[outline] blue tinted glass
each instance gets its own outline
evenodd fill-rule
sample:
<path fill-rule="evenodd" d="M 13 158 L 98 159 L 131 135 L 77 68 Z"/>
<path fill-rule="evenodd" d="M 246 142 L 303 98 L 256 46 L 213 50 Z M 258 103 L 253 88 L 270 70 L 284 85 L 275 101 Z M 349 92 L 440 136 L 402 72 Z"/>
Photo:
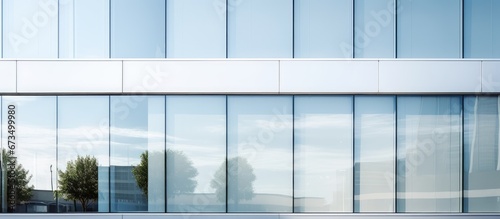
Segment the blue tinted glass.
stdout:
<path fill-rule="evenodd" d="M 356 58 L 394 58 L 394 23 L 395 17 L 394 8 L 395 0 L 355 0 L 355 35 L 354 40 L 355 52 L 354 54 Z"/>
<path fill-rule="evenodd" d="M 226 58 L 226 28 L 225 3 L 218 5 L 218 0 L 167 0 L 167 57 L 178 58 Z"/>
<path fill-rule="evenodd" d="M 91 175 L 92 182 L 96 184 L 85 187 L 89 190 L 97 186 L 97 200 L 88 205 L 87 211 L 108 212 L 110 207 L 109 196 L 109 96 L 63 96 L 58 98 L 58 108 L 57 113 L 58 121 L 58 135 L 57 156 L 58 162 L 57 166 L 59 173 L 59 187 L 62 187 L 61 176 L 61 171 L 64 172 L 68 170 L 69 162 L 74 163 L 78 160 L 86 158 L 97 161 L 92 163 L 97 166 L 97 180 L 94 179 L 95 175 Z M 74 206 L 73 200 L 64 200 L 62 196 L 60 200 L 66 206 L 59 211 L 77 212 L 81 212 L 85 211 L 78 200 L 76 209 L 68 206 Z"/>
<path fill-rule="evenodd" d="M 295 161 L 294 178 L 294 212 L 352 212 L 352 196 L 353 192 L 352 163 L 353 124 L 352 115 L 352 96 L 338 96 L 334 97 L 326 96 L 311 97 L 295 97 L 294 119 L 294 157 Z"/>
<path fill-rule="evenodd" d="M 292 97 L 286 96 L 229 96 L 228 101 L 228 127 L 227 188 L 227 212 L 292 212 L 292 137 Z M 227 164 L 221 164 L 222 168 Z"/>
<path fill-rule="evenodd" d="M 165 0 L 111 0 L 111 58 L 165 58 Z"/>
<path fill-rule="evenodd" d="M 167 96 L 167 208 L 167 212 L 226 212 L 226 168 L 225 164 L 226 158 L 226 96 Z"/>
<path fill-rule="evenodd" d="M 59 58 L 109 58 L 109 1 L 95 0 L 65 0 L 59 2 Z"/>
<path fill-rule="evenodd" d="M 302 58 L 307 57 L 329 57 L 352 58 L 352 0 L 339 0 L 335 1 L 327 0 L 296 0 L 294 6 L 295 7 L 294 20 L 295 24 L 294 57 Z"/>
<path fill-rule="evenodd" d="M 355 156 L 355 178 L 354 182 L 355 200 L 354 212 L 394 212 L 395 182 L 394 178 L 395 168 L 395 98 L 390 96 L 386 97 L 380 96 L 355 96 L 355 146 L 354 150 Z"/>
<path fill-rule="evenodd" d="M 464 0 L 464 58 L 500 58 L 500 39 L 500 27 L 499 23 L 500 19 L 500 1 L 494 0 Z"/>
<path fill-rule="evenodd" d="M 499 137 L 500 121 L 499 112 L 500 100 L 497 95 L 490 97 L 464 97 L 464 183 L 464 212 L 500 212 L 500 183 L 500 152 L 499 145 L 500 141 Z"/>
<path fill-rule="evenodd" d="M 459 212 L 461 204 L 461 121 L 461 97 L 435 96 L 397 97 L 397 173 L 396 177 L 397 183 L 397 212 Z"/>
<path fill-rule="evenodd" d="M 460 0 L 402 0 L 398 0 L 397 27 L 397 58 L 460 58 L 461 54 L 460 50 L 461 22 L 461 17 Z"/>
<path fill-rule="evenodd" d="M 58 1 L 54 0 L 4 0 L 3 3 L 3 36 L 3 57 L 8 58 L 57 58 L 58 54 Z"/>
<path fill-rule="evenodd" d="M 147 211 L 150 212 L 165 212 L 165 102 L 163 96 L 112 96 L 111 100 L 110 119 L 111 123 L 110 136 L 110 180 L 111 212 Z"/>
<path fill-rule="evenodd" d="M 236 0 L 228 1 L 228 57 L 235 58 L 292 58 L 292 0 L 254 0 L 248 1 Z"/>
<path fill-rule="evenodd" d="M 56 146 L 56 98 L 53 96 L 40 96 L 36 97 L 30 96 L 7 96 L 2 98 L 4 108 L 1 109 L 3 119 L 2 130 L 2 169 L 3 179 L 8 179 L 2 182 L 5 194 L 11 194 L 11 190 L 12 186 L 17 186 L 17 193 L 12 200 L 12 196 L 6 196 L 7 206 L 10 211 L 11 205 L 11 201 L 18 201 L 13 212 L 22 213 L 26 212 L 26 208 L 33 207 L 33 203 L 43 203 L 36 207 L 35 211 L 40 213 L 49 212 L 55 212 L 54 209 L 50 209 L 48 205 L 55 202 L 53 190 L 57 189 Z M 17 169 L 17 177 L 10 171 L 4 171 L 14 167 Z"/>

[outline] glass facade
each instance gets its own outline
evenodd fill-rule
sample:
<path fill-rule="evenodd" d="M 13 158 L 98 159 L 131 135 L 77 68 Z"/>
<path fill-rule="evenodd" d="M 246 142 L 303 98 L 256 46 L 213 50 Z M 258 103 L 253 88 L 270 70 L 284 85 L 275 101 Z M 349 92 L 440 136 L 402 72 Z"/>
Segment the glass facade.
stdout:
<path fill-rule="evenodd" d="M 461 0 L 420 0 L 416 1 L 410 0 L 398 0 L 398 9 L 400 9 L 397 13 L 397 57 L 402 58 L 461 58 Z"/>
<path fill-rule="evenodd" d="M 2 190 L 2 212 L 240 212 L 306 212 L 311 213 L 346 212 L 364 213 L 375 212 L 500 212 L 498 205 L 500 186 L 497 179 L 500 153 L 498 144 L 499 100 L 498 96 L 440 96 L 300 95 L 295 96 L 245 95 L 166 96 L 162 95 L 132 96 L 1 96 Z M 85 194 L 71 188 L 84 188 Z M 13 180 L 17 183 L 16 191 L 12 189 Z"/>
<path fill-rule="evenodd" d="M 311 0 L 119 0 L 0 0 L 0 48 L 3 58 L 35 58 L 39 59 L 76 58 L 500 58 L 500 28 L 496 21 L 500 19 L 500 2 L 493 0 Z"/>

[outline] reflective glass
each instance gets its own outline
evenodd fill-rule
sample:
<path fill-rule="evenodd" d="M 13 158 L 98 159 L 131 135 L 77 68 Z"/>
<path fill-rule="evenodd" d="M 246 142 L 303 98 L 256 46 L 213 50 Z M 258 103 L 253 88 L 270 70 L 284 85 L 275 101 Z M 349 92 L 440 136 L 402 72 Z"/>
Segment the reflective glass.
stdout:
<path fill-rule="evenodd" d="M 464 181 L 464 212 L 500 212 L 500 172 L 500 151 L 499 147 L 500 111 L 500 100 L 497 96 L 465 97 L 464 102 Z"/>
<path fill-rule="evenodd" d="M 227 200 L 228 212 L 292 212 L 292 97 L 286 96 L 228 96 L 228 150 L 227 167 Z"/>
<path fill-rule="evenodd" d="M 292 10 L 292 0 L 253 0 L 249 1 L 235 0 L 230 0 L 227 7 L 228 13 L 228 57 L 233 58 L 292 58 Z"/>
<path fill-rule="evenodd" d="M 500 34 L 500 27 L 499 23 L 500 19 L 500 1 L 496 0 L 464 0 L 464 58 L 500 58 Z"/>
<path fill-rule="evenodd" d="M 294 57 L 301 58 L 310 58 L 314 57 L 329 58 L 335 57 L 338 58 L 352 58 L 352 52 L 352 0 L 338 0 L 334 1 L 328 0 L 296 0 L 294 3 L 295 16 L 294 21 L 295 28 L 294 50 Z"/>
<path fill-rule="evenodd" d="M 354 212 L 394 212 L 395 190 L 395 179 L 394 181 L 395 168 L 395 97 L 391 96 L 355 96 L 355 141 L 354 145 L 355 169 L 354 190 L 355 198 Z"/>
<path fill-rule="evenodd" d="M 111 0 L 111 58 L 165 58 L 165 0 Z"/>
<path fill-rule="evenodd" d="M 162 96 L 111 96 L 110 121 L 111 121 L 110 132 L 110 180 L 111 212 L 127 212 L 134 211 L 165 212 L 165 98 Z"/>
<path fill-rule="evenodd" d="M 226 168 L 225 164 L 226 158 L 226 96 L 167 96 L 167 203 L 167 212 L 226 212 Z"/>
<path fill-rule="evenodd" d="M 352 169 L 352 145 L 353 141 L 352 106 L 352 96 L 338 96 L 334 97 L 328 96 L 317 97 L 305 96 L 297 96 L 294 101 L 295 128 L 294 133 L 294 156 L 295 164 L 294 191 L 295 201 L 294 212 L 352 212 L 352 196 L 353 192 Z"/>
<path fill-rule="evenodd" d="M 109 58 L 109 1 L 97 0 L 61 0 L 59 3 L 59 58 Z"/>
<path fill-rule="evenodd" d="M 58 0 L 3 0 L 3 58 L 58 58 Z"/>
<path fill-rule="evenodd" d="M 457 212 L 461 211 L 460 205 L 461 199 L 460 195 L 461 189 L 461 97 L 435 96 L 399 96 L 397 100 L 397 195 L 397 212 Z"/>
<path fill-rule="evenodd" d="M 397 58 L 461 58 L 461 43 L 460 39 L 461 35 L 461 0 L 456 0 L 398 0 L 397 25 Z"/>
<path fill-rule="evenodd" d="M 2 134 L 2 170 L 14 170 L 18 172 L 13 174 L 9 171 L 2 171 L 4 182 L 3 193 L 7 194 L 2 207 L 4 211 L 20 213 L 39 213 L 56 212 L 57 210 L 53 192 L 57 189 L 56 146 L 56 97 L 51 97 L 13 96 L 13 97 L 2 97 Z M 15 198 L 10 198 L 13 191 L 9 188 L 14 185 L 18 187 L 15 191 Z M 60 210 L 67 209 L 67 203 L 60 203 Z"/>
<path fill-rule="evenodd" d="M 396 0 L 355 0 L 355 18 L 354 45 L 355 49 L 354 56 L 357 58 L 394 58 L 394 22 L 395 18 L 394 5 Z"/>
<path fill-rule="evenodd" d="M 2 42 L 3 38 L 3 20 L 2 22 L 3 17 L 2 12 L 3 14 L 3 0 L 0 0 L 0 43 L 1 41 L 0 46 L 0 58 L 4 57 L 3 56 L 3 40 Z"/>
<path fill-rule="evenodd" d="M 224 4 L 220 4 L 217 0 L 167 0 L 167 57 L 172 58 L 226 58 L 226 18 L 225 14 L 226 6 L 224 0 Z"/>
<path fill-rule="evenodd" d="M 58 177 L 59 203 L 67 206 L 66 212 L 109 212 L 109 101 L 109 96 L 62 96 L 58 98 L 58 151 L 57 155 L 58 163 Z M 78 200 L 73 200 L 77 197 L 85 197 L 86 202 L 82 203 Z M 84 195 L 79 191 L 85 191 Z M 78 186 L 73 185 L 78 182 Z M 76 190 L 73 188 L 82 188 Z"/>

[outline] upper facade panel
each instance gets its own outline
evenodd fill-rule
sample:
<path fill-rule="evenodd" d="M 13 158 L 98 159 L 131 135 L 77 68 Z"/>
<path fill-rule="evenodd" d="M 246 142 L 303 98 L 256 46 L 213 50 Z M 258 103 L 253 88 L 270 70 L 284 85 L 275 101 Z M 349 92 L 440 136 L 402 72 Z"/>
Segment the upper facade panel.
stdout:
<path fill-rule="evenodd" d="M 187 58 L 192 59 L 221 58 L 373 58 L 430 58 L 459 59 L 463 58 L 500 59 L 500 35 L 500 26 L 496 24 L 500 17 L 500 2 L 496 0 L 475 1 L 471 0 L 262 0 L 0 0 L 0 57 L 8 59 L 98 59 L 121 58 Z"/>

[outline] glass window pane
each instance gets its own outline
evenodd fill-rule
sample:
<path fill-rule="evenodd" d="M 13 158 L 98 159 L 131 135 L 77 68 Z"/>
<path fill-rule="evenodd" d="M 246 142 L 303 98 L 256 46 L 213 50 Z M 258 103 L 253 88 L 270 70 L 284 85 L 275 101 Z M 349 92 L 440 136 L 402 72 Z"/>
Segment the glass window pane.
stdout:
<path fill-rule="evenodd" d="M 226 212 L 226 168 L 225 164 L 226 156 L 226 96 L 167 96 L 167 199 L 167 212 Z"/>
<path fill-rule="evenodd" d="M 229 96 L 228 101 L 228 156 L 227 160 L 228 190 L 227 199 L 228 212 L 292 212 L 292 98 L 287 96 Z"/>
<path fill-rule="evenodd" d="M 4 58 L 57 58 L 58 54 L 58 1 L 36 0 L 4 0 L 3 3 L 3 35 L 3 44 L 4 48 L 3 55 Z"/>
<path fill-rule="evenodd" d="M 395 168 L 395 97 L 391 96 L 355 96 L 355 163 L 355 178 L 354 182 L 355 206 L 354 212 L 394 212 L 395 184 L 394 178 Z"/>
<path fill-rule="evenodd" d="M 111 212 L 127 212 L 134 211 L 165 212 L 165 98 L 161 96 L 112 96 L 110 116 L 111 123 L 110 146 L 110 172 Z"/>
<path fill-rule="evenodd" d="M 416 1 L 412 0 L 398 0 L 397 27 L 397 58 L 461 58 L 460 48 L 461 24 L 461 13 L 460 0 L 420 0 Z"/>
<path fill-rule="evenodd" d="M 6 185 L 3 191 L 6 195 L 4 209 L 14 207 L 15 211 L 8 212 L 27 213 L 39 213 L 56 212 L 56 203 L 54 199 L 54 192 L 57 187 L 56 174 L 57 176 L 56 159 L 56 98 L 47 96 L 43 97 L 19 96 L 14 97 L 2 97 L 2 114 L 2 146 L 2 169 L 5 170 L 15 168 L 17 174 L 10 174 L 10 172 L 2 171 Z M 11 199 L 9 195 L 12 190 L 9 189 L 11 185 L 17 185 L 16 194 L 15 198 Z M 61 203 L 61 207 L 65 205 Z"/>
<path fill-rule="evenodd" d="M 165 58 L 165 0 L 111 0 L 111 58 Z"/>
<path fill-rule="evenodd" d="M 397 97 L 397 190 L 398 194 L 397 207 L 398 212 L 460 212 L 461 152 L 461 97 L 433 96 L 421 96 L 419 97 Z"/>
<path fill-rule="evenodd" d="M 294 144 L 295 174 L 294 180 L 295 200 L 294 212 L 352 212 L 352 196 L 353 192 L 352 169 L 352 134 L 353 130 L 352 123 L 352 96 L 339 96 L 333 97 L 329 96 L 315 97 L 308 96 L 306 97 L 295 97 L 295 106 L 294 110 L 295 118 Z"/>
<path fill-rule="evenodd" d="M 294 57 L 301 58 L 309 58 L 313 57 L 328 58 L 336 57 L 337 58 L 352 58 L 352 0 L 338 0 L 334 1 L 328 0 L 296 0 L 294 4 L 295 9 L 294 18 L 295 25 Z"/>
<path fill-rule="evenodd" d="M 97 199 L 90 202 L 88 205 L 82 204 L 77 200 L 76 210 L 70 195 L 76 193 L 61 194 L 59 201 L 63 206 L 61 211 L 66 212 L 109 212 L 109 106 L 109 96 L 63 96 L 58 98 L 58 172 L 58 189 L 62 191 L 64 187 L 69 188 L 75 188 L 75 186 L 70 186 L 72 182 L 81 182 L 83 178 L 93 179 L 83 182 L 88 182 L 77 187 L 84 188 L 92 193 Z M 88 206 L 85 211 L 82 206 Z M 76 173 L 86 173 L 84 174 L 74 174 Z M 71 175 L 65 177 L 62 175 Z M 70 177 L 72 175 L 78 177 Z"/>
<path fill-rule="evenodd" d="M 64 1 L 59 1 L 59 58 L 109 58 L 109 1 L 97 0 L 66 0 Z"/>
<path fill-rule="evenodd" d="M 497 24 L 500 20 L 500 1 L 494 0 L 464 0 L 464 58 L 500 58 L 500 34 L 500 25 Z"/>
<path fill-rule="evenodd" d="M 480 97 L 464 97 L 464 109 L 465 113 L 464 118 L 464 190 L 464 212 L 500 212 L 500 178 L 500 151 L 499 147 L 500 109 L 500 99 L 495 96 L 488 97 L 484 96 Z"/>
<path fill-rule="evenodd" d="M 394 58 L 394 23 L 395 17 L 394 8 L 395 0 L 355 0 L 355 35 L 354 40 L 355 50 L 354 54 L 356 58 Z M 403 13 L 405 13 L 403 8 Z"/>
<path fill-rule="evenodd" d="M 259 0 L 243 1 L 228 1 L 228 57 L 233 58 L 292 58 L 292 0 Z"/>
<path fill-rule="evenodd" d="M 226 20 L 225 11 L 226 9 L 225 0 L 223 4 L 216 0 L 167 0 L 167 57 L 172 58 L 226 58 Z"/>

